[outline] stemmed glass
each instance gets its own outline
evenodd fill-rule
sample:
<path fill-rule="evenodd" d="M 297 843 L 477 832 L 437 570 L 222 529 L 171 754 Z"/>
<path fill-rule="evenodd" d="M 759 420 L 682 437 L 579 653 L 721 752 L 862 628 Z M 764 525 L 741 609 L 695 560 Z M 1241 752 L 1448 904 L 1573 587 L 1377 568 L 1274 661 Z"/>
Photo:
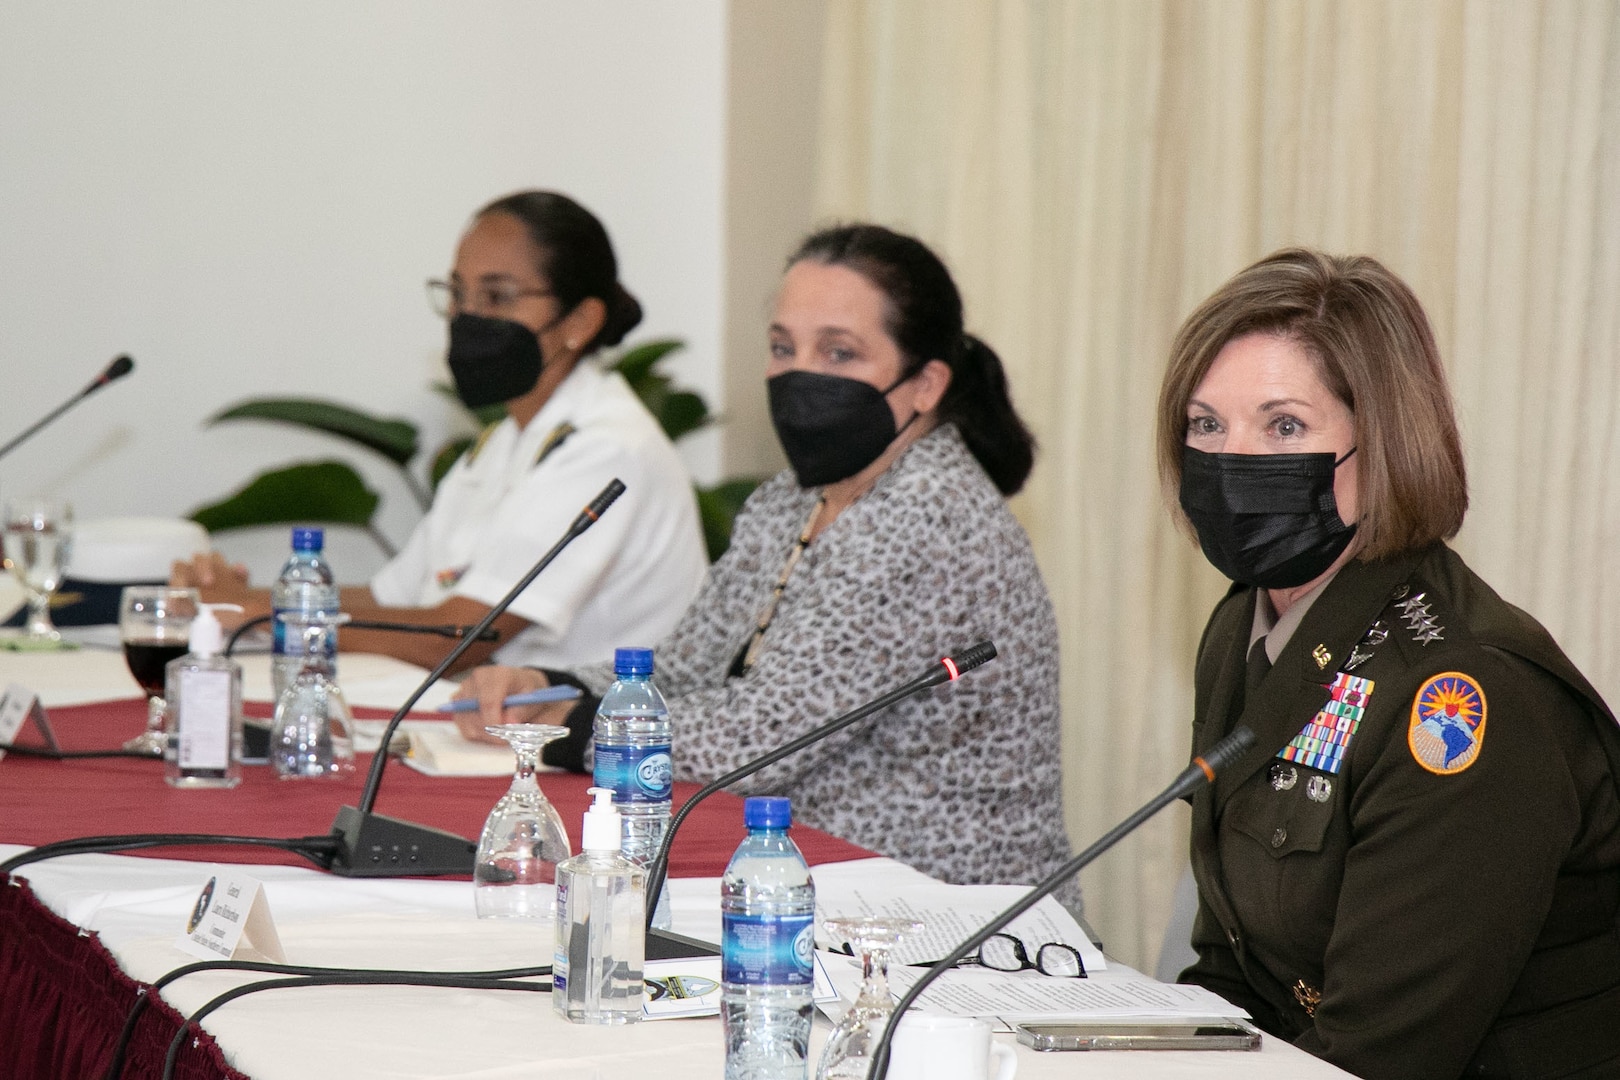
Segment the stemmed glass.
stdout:
<path fill-rule="evenodd" d="M 43 498 L 32 498 L 6 502 L 3 548 L 5 564 L 29 593 L 29 613 L 21 643 L 34 648 L 62 647 L 62 638 L 52 622 L 49 609 L 52 596 L 60 585 L 70 558 L 72 542 L 72 509 L 65 501 Z"/>
<path fill-rule="evenodd" d="M 161 586 L 128 586 L 121 593 L 118 627 L 125 658 L 131 673 L 148 697 L 147 730 L 122 744 L 125 750 L 162 757 L 167 741 L 165 733 L 165 681 L 167 663 L 188 653 L 190 628 L 197 613 L 200 597 L 196 589 Z"/>
<path fill-rule="evenodd" d="M 906 937 L 921 931 L 922 923 L 904 918 L 870 916 L 831 917 L 822 923 L 826 932 L 834 941 L 847 941 L 861 958 L 863 979 L 857 998 L 841 1017 L 825 1045 L 815 1080 L 865 1080 L 869 1073 L 874 1049 L 892 1014 L 894 1003 L 889 991 L 887 974 L 890 951 Z"/>
<path fill-rule="evenodd" d="M 569 841 L 560 816 L 541 791 L 535 778 L 544 745 L 569 733 L 566 727 L 541 724 L 488 725 L 484 731 L 508 741 L 517 756 L 516 768 L 511 787 L 495 805 L 485 823 L 478 847 L 475 865 L 475 907 L 479 918 L 549 918 L 554 912 L 556 865 L 571 856 Z"/>
<path fill-rule="evenodd" d="M 287 633 L 302 636 L 304 643 L 302 668 L 276 704 L 269 749 L 272 763 L 281 779 L 341 778 L 355 771 L 354 728 L 353 716 L 335 679 L 326 641 L 350 617 L 346 614 L 283 612 L 277 616 L 285 625 Z"/>

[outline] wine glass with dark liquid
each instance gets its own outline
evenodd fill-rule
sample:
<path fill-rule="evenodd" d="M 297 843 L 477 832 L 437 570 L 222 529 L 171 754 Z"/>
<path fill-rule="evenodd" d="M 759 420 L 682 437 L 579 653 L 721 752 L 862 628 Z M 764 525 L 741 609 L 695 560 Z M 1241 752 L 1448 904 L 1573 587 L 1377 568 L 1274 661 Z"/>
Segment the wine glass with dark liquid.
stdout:
<path fill-rule="evenodd" d="M 161 757 L 167 742 L 164 731 L 166 666 L 171 661 L 187 654 L 191 625 L 199 610 L 200 596 L 196 589 L 154 585 L 126 587 L 122 592 L 119 615 L 119 631 L 126 661 L 132 674 L 148 697 L 147 730 L 124 744 L 124 749 Z"/>

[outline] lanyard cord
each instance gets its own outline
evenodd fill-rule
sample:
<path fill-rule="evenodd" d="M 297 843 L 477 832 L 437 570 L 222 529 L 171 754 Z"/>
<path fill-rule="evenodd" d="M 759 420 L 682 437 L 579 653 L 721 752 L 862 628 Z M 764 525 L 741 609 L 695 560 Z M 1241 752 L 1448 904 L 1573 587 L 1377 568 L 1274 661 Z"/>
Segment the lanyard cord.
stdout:
<path fill-rule="evenodd" d="M 774 618 L 781 598 L 788 582 L 813 537 L 815 528 L 827 499 L 823 493 L 818 498 L 809 515 L 799 537 L 792 548 L 769 598 L 764 607 L 735 674 L 740 675 L 746 674 L 752 667 L 762 646 L 764 637 Z"/>

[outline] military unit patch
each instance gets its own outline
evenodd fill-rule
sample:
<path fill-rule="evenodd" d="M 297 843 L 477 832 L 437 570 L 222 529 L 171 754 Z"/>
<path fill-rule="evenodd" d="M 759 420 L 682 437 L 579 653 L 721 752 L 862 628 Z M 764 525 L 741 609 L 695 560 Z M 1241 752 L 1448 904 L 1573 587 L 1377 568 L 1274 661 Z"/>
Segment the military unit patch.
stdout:
<path fill-rule="evenodd" d="M 1408 734 L 1408 743 L 1414 758 L 1421 767 L 1438 775 L 1453 775 L 1466 769 L 1477 759 L 1485 733 L 1487 710 L 1485 695 L 1475 680 L 1460 672 L 1447 672 L 1432 677 L 1421 686 L 1414 697 Z"/>
<path fill-rule="evenodd" d="M 1280 759 L 1301 764 L 1326 773 L 1337 774 L 1341 769 L 1344 754 L 1359 725 L 1374 685 L 1373 681 L 1339 672 L 1330 688 L 1330 699 L 1318 713 L 1276 756 Z"/>

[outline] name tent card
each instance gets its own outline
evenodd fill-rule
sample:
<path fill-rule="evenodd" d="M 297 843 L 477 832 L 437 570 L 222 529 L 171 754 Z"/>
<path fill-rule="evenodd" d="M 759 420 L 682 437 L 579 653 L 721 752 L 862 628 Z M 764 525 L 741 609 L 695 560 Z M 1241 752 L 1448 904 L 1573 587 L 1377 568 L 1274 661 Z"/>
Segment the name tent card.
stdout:
<path fill-rule="evenodd" d="M 14 683 L 7 686 L 0 700 L 0 747 L 11 746 L 26 722 L 31 718 L 48 748 L 54 752 L 60 749 L 43 708 L 40 704 L 36 693 L 19 684 Z M 0 759 L 4 758 L 5 750 L 0 748 Z"/>
<path fill-rule="evenodd" d="M 215 866 L 191 908 L 183 931 L 175 943 L 180 950 L 205 960 L 228 959 L 260 959 L 280 963 L 286 960 L 261 882 L 235 869 Z"/>

